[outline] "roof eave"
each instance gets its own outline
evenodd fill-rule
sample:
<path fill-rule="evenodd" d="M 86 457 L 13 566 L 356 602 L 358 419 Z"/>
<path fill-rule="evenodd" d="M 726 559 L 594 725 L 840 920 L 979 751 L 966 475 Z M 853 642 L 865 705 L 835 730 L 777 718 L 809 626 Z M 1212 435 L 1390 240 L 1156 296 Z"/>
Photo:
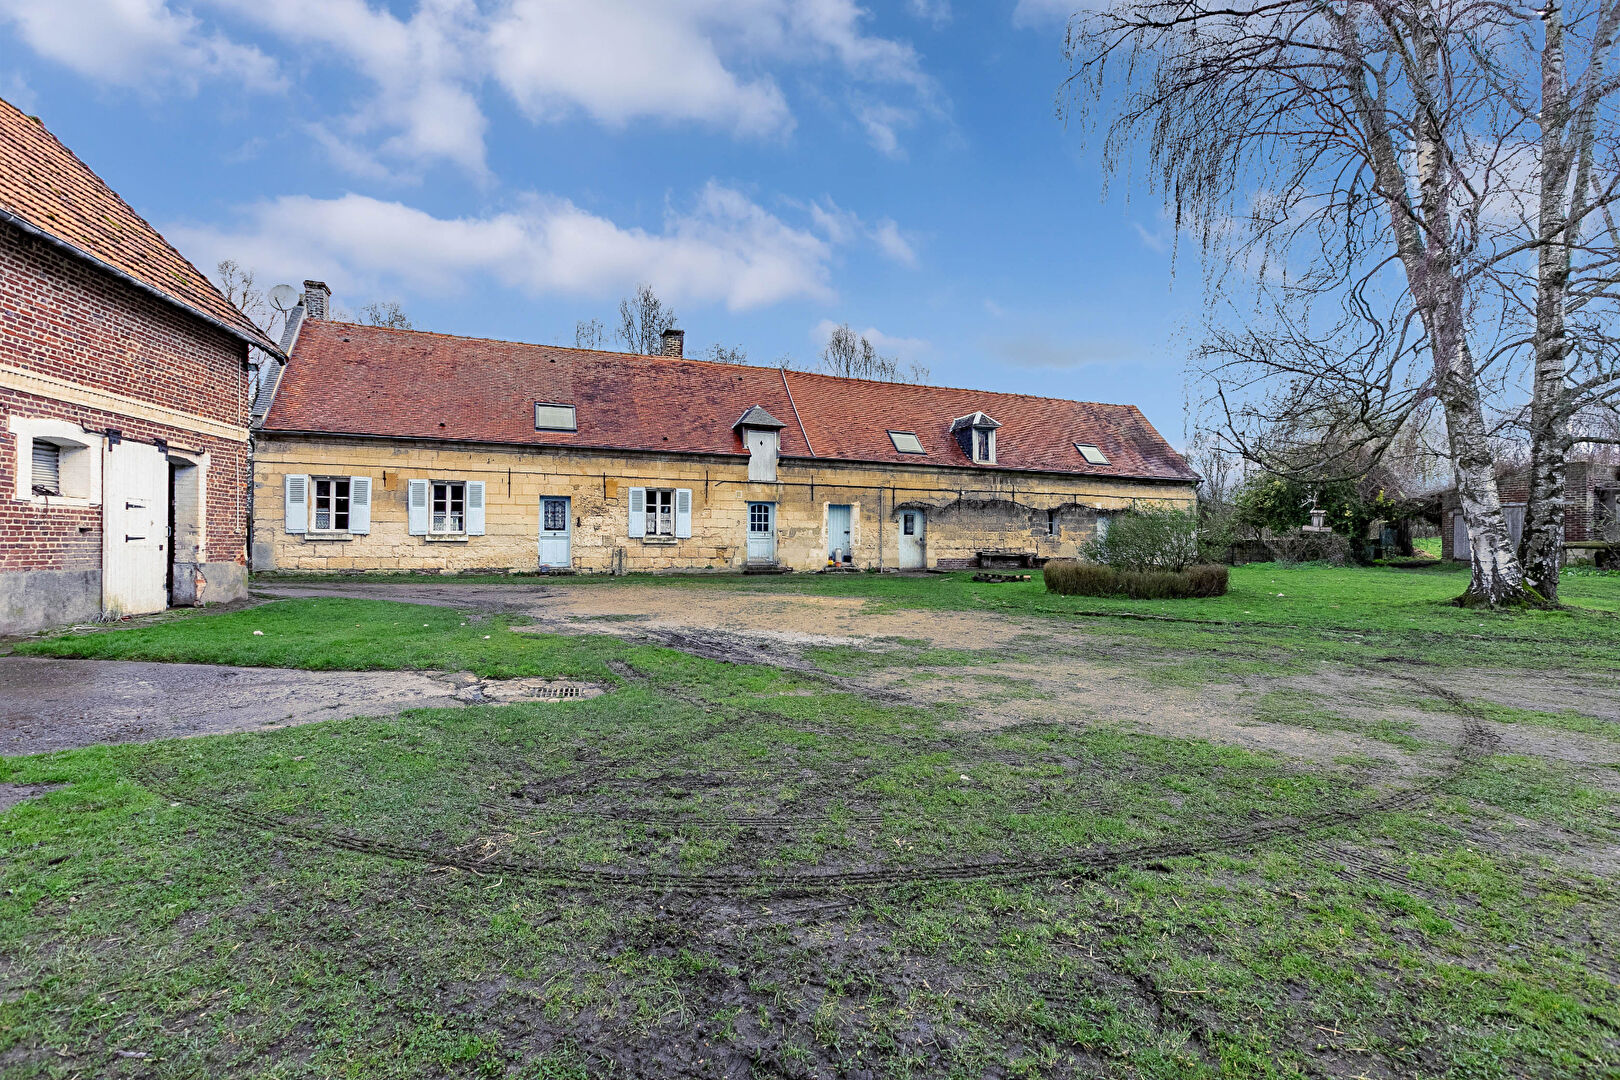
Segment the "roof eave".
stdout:
<path fill-rule="evenodd" d="M 748 456 L 746 452 L 731 450 L 690 450 L 628 447 L 603 444 L 519 442 L 494 439 L 459 438 L 440 435 L 392 435 L 321 429 L 271 427 L 266 423 L 257 429 L 262 435 L 301 436 L 418 442 L 430 442 L 509 447 L 526 450 L 588 450 L 597 452 L 667 456 L 685 455 L 742 459 Z M 780 462 L 799 460 L 809 464 L 838 464 L 908 466 L 1021 473 L 1076 478 L 1180 484 L 1195 484 L 1198 480 L 1192 477 L 1145 473 L 1088 473 L 1021 466 L 998 466 L 989 471 L 983 465 L 937 461 L 896 461 L 880 458 L 832 457 L 796 453 L 779 455 Z"/>
<path fill-rule="evenodd" d="M 135 277 L 56 235 L 1 207 L 0 221 L 14 226 L 24 233 L 42 240 L 110 274 L 124 283 L 205 322 L 247 344 L 260 349 L 284 362 L 288 357 L 263 334 L 253 335 L 189 304 Z"/>

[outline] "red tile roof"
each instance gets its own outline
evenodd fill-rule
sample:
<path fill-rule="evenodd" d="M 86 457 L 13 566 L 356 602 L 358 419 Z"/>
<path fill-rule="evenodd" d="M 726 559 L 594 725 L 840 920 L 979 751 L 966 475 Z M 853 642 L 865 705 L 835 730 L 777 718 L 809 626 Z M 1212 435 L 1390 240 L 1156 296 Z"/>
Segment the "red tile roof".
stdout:
<path fill-rule="evenodd" d="M 1191 482 L 1197 476 L 1136 408 L 1002 393 L 868 381 L 750 366 L 469 338 L 308 319 L 303 323 L 264 430 L 686 453 L 745 454 L 740 435 L 731 427 L 745 410 L 757 404 L 782 421 L 781 454 L 786 457 L 1018 470 Z M 996 466 L 974 466 L 950 432 L 951 420 L 980 409 L 999 422 Z M 534 431 L 532 406 L 537 402 L 575 405 L 577 432 Z M 891 443 L 889 430 L 914 431 L 927 456 L 900 454 Z M 1110 459 L 1107 466 L 1088 465 L 1074 447 L 1076 442 L 1098 445 Z"/>
<path fill-rule="evenodd" d="M 42 123 L 0 98 L 0 211 L 76 250 L 80 254 L 133 279 L 136 283 L 264 348 L 277 351 L 265 334 L 219 292 L 212 283 L 75 155 L 45 129 Z"/>

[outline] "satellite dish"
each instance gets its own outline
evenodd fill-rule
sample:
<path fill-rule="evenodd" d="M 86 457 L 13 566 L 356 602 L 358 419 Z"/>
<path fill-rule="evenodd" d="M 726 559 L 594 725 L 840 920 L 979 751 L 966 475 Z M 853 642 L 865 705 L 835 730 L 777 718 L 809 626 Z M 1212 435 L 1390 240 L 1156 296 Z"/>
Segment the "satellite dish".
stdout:
<path fill-rule="evenodd" d="M 292 285 L 280 284 L 272 288 L 269 294 L 272 303 L 278 310 L 287 310 L 296 305 L 299 298 L 299 293 Z"/>

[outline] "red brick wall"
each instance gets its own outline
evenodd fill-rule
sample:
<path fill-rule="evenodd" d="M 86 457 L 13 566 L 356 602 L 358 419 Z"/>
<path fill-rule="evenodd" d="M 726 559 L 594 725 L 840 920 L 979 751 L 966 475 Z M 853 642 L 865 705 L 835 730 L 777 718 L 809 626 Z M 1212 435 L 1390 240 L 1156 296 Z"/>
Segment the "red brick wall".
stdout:
<path fill-rule="evenodd" d="M 228 334 L 81 261 L 9 227 L 0 227 L 0 364 L 42 373 L 246 429 L 249 421 L 246 345 Z M 8 429 L 11 414 L 69 420 L 94 431 L 117 428 L 125 439 L 164 440 L 177 449 L 209 452 L 205 561 L 246 563 L 248 445 L 0 388 L 0 571 L 94 569 L 101 564 L 101 510 L 47 507 L 16 499 L 16 441 Z"/>

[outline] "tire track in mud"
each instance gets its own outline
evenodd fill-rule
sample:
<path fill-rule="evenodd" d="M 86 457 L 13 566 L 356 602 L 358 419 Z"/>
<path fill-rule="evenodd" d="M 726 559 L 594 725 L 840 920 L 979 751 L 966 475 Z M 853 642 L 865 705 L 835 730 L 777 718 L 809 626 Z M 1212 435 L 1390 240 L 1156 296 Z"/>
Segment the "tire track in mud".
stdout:
<path fill-rule="evenodd" d="M 982 882 L 1094 876 L 1134 864 L 1244 849 L 1276 839 L 1307 836 L 1313 832 L 1354 823 L 1375 814 L 1415 808 L 1431 800 L 1441 788 L 1495 749 L 1501 738 L 1490 731 L 1473 704 L 1446 688 L 1414 676 L 1395 674 L 1399 679 L 1446 700 L 1458 710 L 1462 731 L 1449 765 L 1427 781 L 1350 807 L 1266 819 L 1201 837 L 1090 849 L 1050 857 L 975 860 L 913 867 L 884 866 L 806 871 L 715 870 L 693 872 L 638 870 L 606 866 L 572 866 L 509 856 L 483 856 L 386 841 L 345 830 L 317 828 L 243 808 L 222 799 L 186 792 L 154 772 L 137 772 L 132 777 L 162 797 L 272 833 L 327 847 L 439 867 L 452 867 L 481 874 L 498 873 L 530 878 L 549 885 L 695 893 L 820 892 L 954 882 Z M 689 745 L 695 733 L 682 732 L 637 750 L 637 760 L 662 748 L 671 751 Z M 697 734 L 706 737 L 742 726 L 750 717 L 743 712 Z M 604 759 L 585 767 L 594 776 L 628 759 Z M 825 681 L 828 677 L 801 660 L 805 672 Z M 627 667 L 620 675 L 645 682 L 641 674 Z M 676 694 L 707 708 L 708 702 Z M 688 634 L 673 638 L 696 644 Z"/>

